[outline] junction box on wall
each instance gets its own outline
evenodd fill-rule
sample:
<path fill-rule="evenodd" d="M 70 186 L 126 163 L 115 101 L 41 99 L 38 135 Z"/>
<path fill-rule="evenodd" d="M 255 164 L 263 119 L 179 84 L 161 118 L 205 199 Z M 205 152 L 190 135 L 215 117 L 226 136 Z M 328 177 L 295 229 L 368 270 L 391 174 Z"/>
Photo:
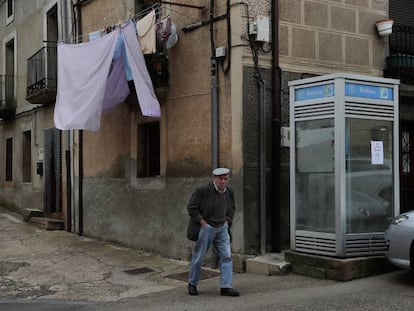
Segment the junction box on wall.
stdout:
<path fill-rule="evenodd" d="M 255 37 L 255 41 L 264 42 L 269 42 L 270 40 L 269 17 L 261 15 L 257 15 L 254 20 L 250 22 L 249 28 L 249 35 L 254 35 Z"/>

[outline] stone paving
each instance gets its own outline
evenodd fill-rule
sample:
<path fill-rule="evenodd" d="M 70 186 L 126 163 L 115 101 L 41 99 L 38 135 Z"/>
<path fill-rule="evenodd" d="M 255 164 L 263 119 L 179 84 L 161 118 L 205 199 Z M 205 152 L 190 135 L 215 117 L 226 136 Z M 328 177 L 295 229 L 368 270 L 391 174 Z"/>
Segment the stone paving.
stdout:
<path fill-rule="evenodd" d="M 98 301 L 117 301 L 124 298 L 133 297 L 180 287 L 186 288 L 188 282 L 173 277 L 188 272 L 189 266 L 188 262 L 169 259 L 159 255 L 139 250 L 119 246 L 76 235 L 65 231 L 48 231 L 27 223 L 23 221 L 21 216 L 0 207 L 0 300 L 6 300 L 22 298 L 35 298 Z"/>

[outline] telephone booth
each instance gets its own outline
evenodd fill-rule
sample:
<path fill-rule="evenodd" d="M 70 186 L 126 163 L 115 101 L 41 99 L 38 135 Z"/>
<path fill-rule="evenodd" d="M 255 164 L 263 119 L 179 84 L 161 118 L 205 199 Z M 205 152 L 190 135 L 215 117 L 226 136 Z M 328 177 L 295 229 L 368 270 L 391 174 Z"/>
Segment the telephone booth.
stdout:
<path fill-rule="evenodd" d="M 399 212 L 399 199 L 398 90 L 399 80 L 372 77 L 342 73 L 290 81 L 290 205 L 291 227 L 291 248 L 295 251 L 339 257 L 348 257 L 385 254 L 386 248 L 384 232 L 393 216 Z"/>

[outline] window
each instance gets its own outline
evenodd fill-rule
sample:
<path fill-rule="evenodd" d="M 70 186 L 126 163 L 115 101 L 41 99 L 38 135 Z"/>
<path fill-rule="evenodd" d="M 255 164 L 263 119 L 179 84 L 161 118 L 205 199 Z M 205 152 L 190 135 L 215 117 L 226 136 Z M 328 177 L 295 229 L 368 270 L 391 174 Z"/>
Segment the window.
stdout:
<path fill-rule="evenodd" d="M 346 218 L 347 233 L 380 232 L 384 232 L 393 213 L 393 169 L 392 165 L 393 159 L 393 121 L 374 120 L 351 118 L 346 118 L 346 129 L 347 133 L 346 142 L 346 199 L 347 205 Z M 378 149 L 379 156 L 375 157 L 376 153 L 372 149 L 373 142 L 381 143 Z"/>
<path fill-rule="evenodd" d="M 47 13 L 47 40 L 48 40 L 46 60 L 47 64 L 46 68 L 46 77 L 47 81 L 52 80 L 48 83 L 55 85 L 55 81 L 57 77 L 57 50 L 56 43 L 58 40 L 58 22 L 57 5 L 54 5 Z"/>
<path fill-rule="evenodd" d="M 31 131 L 26 131 L 24 132 L 23 133 L 23 182 L 31 182 L 32 164 L 31 165 L 32 160 L 31 153 Z"/>
<path fill-rule="evenodd" d="M 333 119 L 319 119 L 321 120 L 297 121 L 296 136 L 296 170 L 295 174 L 296 184 L 296 217 L 297 229 L 304 230 L 331 233 L 335 232 L 335 174 L 334 141 L 335 135 Z"/>
<path fill-rule="evenodd" d="M 135 0 L 135 14 L 140 13 L 140 12 L 149 10 L 153 6 L 151 2 L 150 1 L 142 0 Z"/>
<path fill-rule="evenodd" d="M 14 90 L 14 81 L 15 69 L 14 65 L 15 61 L 15 52 L 14 39 L 8 41 L 5 46 L 5 59 L 6 57 L 5 71 L 6 75 L 5 76 L 5 99 L 7 106 L 11 107 L 14 106 L 15 93 Z"/>
<path fill-rule="evenodd" d="M 13 153 L 13 140 L 12 138 L 8 138 L 7 140 L 6 138 L 6 181 L 12 181 L 13 179 L 12 173 L 13 167 L 13 163 L 12 159 Z"/>
<path fill-rule="evenodd" d="M 160 175 L 160 122 L 151 122 L 151 123 L 138 124 L 137 159 L 137 178 L 148 177 L 154 177 Z"/>
<path fill-rule="evenodd" d="M 6 18 L 6 24 L 8 24 L 14 20 L 14 0 L 6 0 L 6 9 L 7 13 Z"/>

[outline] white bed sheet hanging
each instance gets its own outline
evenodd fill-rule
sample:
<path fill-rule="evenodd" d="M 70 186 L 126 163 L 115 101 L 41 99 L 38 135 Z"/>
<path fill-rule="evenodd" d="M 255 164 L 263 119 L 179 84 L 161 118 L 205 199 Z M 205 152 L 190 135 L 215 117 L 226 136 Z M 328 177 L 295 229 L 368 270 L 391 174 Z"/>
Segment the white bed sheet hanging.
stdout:
<path fill-rule="evenodd" d="M 125 78 L 117 80 L 117 86 L 111 80 L 115 74 L 121 74 L 121 70 L 112 71 L 109 75 L 116 45 L 119 36 L 123 37 L 125 44 L 125 55 L 133 77 L 139 105 L 143 116 L 159 118 L 161 114 L 159 102 L 155 94 L 150 76 L 147 69 L 144 57 L 138 42 L 133 23 L 129 21 L 126 25 L 94 41 L 80 44 L 67 44 L 59 43 L 58 48 L 58 85 L 54 116 L 55 127 L 62 130 L 80 129 L 97 131 L 100 127 L 103 108 L 109 109 L 115 105 L 117 101 L 122 102 L 125 98 L 128 86 Z"/>
<path fill-rule="evenodd" d="M 100 127 L 102 108 L 102 103 L 105 92 L 106 84 L 117 40 L 120 30 L 116 30 L 92 42 L 77 44 L 66 44 L 60 43 L 58 46 L 58 83 L 56 105 L 55 103 L 54 119 L 55 127 L 59 129 L 66 130 L 73 129 L 98 130 Z"/>
<path fill-rule="evenodd" d="M 152 82 L 146 66 L 145 60 L 140 48 L 132 22 L 128 22 L 123 28 L 121 28 L 125 41 L 126 54 L 128 62 L 131 68 L 139 104 L 143 116 L 156 117 L 161 117 L 161 112 L 159 102 L 155 95 Z"/>

